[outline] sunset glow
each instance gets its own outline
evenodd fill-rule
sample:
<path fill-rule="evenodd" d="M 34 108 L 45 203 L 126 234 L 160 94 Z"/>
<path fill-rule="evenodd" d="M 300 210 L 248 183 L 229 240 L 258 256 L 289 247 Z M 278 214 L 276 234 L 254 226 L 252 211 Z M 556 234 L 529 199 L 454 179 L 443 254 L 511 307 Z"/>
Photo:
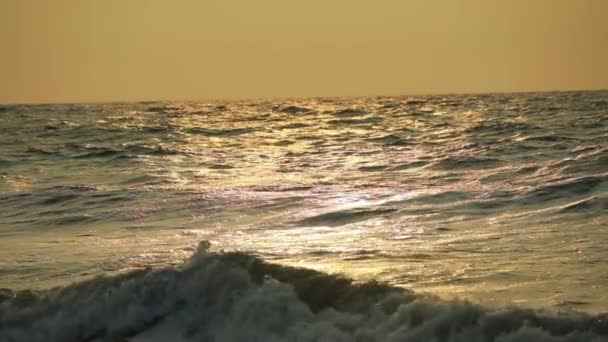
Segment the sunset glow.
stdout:
<path fill-rule="evenodd" d="M 249 1 L 240 0 L 214 1 L 111 0 L 105 1 L 55 0 L 5 0 L 0 3 L 0 39 L 2 46 L 0 57 L 0 103 L 120 101 L 128 100 L 197 99 L 266 97 L 423 94 L 608 88 L 608 25 L 605 20 L 608 4 L 605 0 L 583 0 L 489 1 L 485 0 L 423 1 L 373 1 L 351 0 L 290 2 L 277 0 Z"/>

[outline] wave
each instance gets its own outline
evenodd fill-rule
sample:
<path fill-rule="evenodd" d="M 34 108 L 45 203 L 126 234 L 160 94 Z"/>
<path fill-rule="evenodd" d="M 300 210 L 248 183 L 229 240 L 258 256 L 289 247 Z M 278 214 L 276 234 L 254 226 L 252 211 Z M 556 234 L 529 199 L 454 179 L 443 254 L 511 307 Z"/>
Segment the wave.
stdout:
<path fill-rule="evenodd" d="M 63 147 L 51 149 L 42 149 L 29 147 L 26 151 L 29 154 L 33 154 L 45 156 L 51 156 L 64 158 L 85 159 L 134 159 L 141 155 L 160 156 L 167 156 L 184 154 L 187 155 L 192 154 L 188 151 L 185 151 L 159 145 L 151 145 L 139 143 L 128 143 L 126 144 L 121 144 L 117 147 L 95 146 L 86 144 L 82 145 L 78 144 L 67 144 Z"/>
<path fill-rule="evenodd" d="M 608 108 L 608 100 L 593 100 L 595 101 L 591 101 L 592 106 L 599 108 Z"/>
<path fill-rule="evenodd" d="M 608 174 L 598 175 L 588 176 L 571 179 L 565 181 L 539 186 L 526 193 L 521 200 L 525 203 L 534 203 L 548 201 L 560 198 L 578 195 L 584 195 L 590 193 L 595 189 L 599 187 L 608 180 Z"/>
<path fill-rule="evenodd" d="M 304 123 L 296 122 L 292 122 L 294 123 L 290 123 L 283 125 L 279 126 L 275 129 L 279 130 L 290 129 L 295 129 L 308 127 L 308 124 Z"/>
<path fill-rule="evenodd" d="M 604 197 L 606 198 L 592 196 L 588 198 L 570 203 L 559 208 L 559 213 L 587 213 L 596 214 L 604 210 L 608 210 L 608 197 Z"/>
<path fill-rule="evenodd" d="M 168 106 L 156 106 L 148 107 L 147 110 L 148 112 L 157 113 L 169 113 L 173 111 L 174 111 L 182 109 L 180 107 L 167 105 Z"/>
<path fill-rule="evenodd" d="M 189 128 L 184 130 L 185 133 L 196 134 L 207 136 L 232 136 L 250 133 L 254 131 L 252 128 L 243 128 L 221 129 L 215 129 L 209 128 L 198 127 L 194 128 Z"/>
<path fill-rule="evenodd" d="M 469 169 L 492 168 L 497 167 L 503 161 L 497 158 L 484 157 L 468 156 L 459 156 L 455 157 L 448 157 L 440 160 L 434 163 L 433 166 L 442 169 L 447 169 L 451 170 L 456 169 Z"/>
<path fill-rule="evenodd" d="M 369 113 L 365 110 L 353 108 L 346 108 L 344 109 L 338 110 L 334 112 L 333 113 L 334 116 L 342 117 L 347 116 L 357 116 L 367 114 Z"/>
<path fill-rule="evenodd" d="M 504 134 L 510 132 L 528 132 L 541 129 L 539 127 L 531 125 L 527 123 L 509 122 L 482 122 L 482 123 L 474 125 L 465 129 L 463 132 L 469 134 L 474 134 L 495 133 Z"/>
<path fill-rule="evenodd" d="M 539 134 L 541 135 L 536 135 L 526 136 L 520 139 L 522 140 L 521 141 L 544 142 L 561 142 L 569 140 L 574 141 L 579 141 L 579 139 L 562 135 L 548 134 Z"/>
<path fill-rule="evenodd" d="M 278 112 L 285 113 L 293 114 L 304 113 L 309 113 L 313 111 L 313 110 L 308 108 L 295 106 L 286 106 L 288 107 L 278 108 L 274 108 L 278 110 Z"/>
<path fill-rule="evenodd" d="M 331 125 L 339 126 L 344 125 L 366 125 L 377 124 L 382 122 L 382 118 L 372 117 L 362 117 L 364 118 L 348 119 L 343 119 L 329 120 L 327 123 Z"/>
<path fill-rule="evenodd" d="M 116 276 L 102 277 L 65 287 L 37 292 L 29 290 L 14 292 L 6 289 L 0 290 L 0 340 L 8 342 L 27 341 L 225 341 L 550 341 L 608 341 L 608 315 L 554 314 L 517 309 L 492 310 L 464 302 L 447 302 L 376 282 L 358 283 L 345 277 L 267 263 L 254 256 L 241 253 L 208 253 L 209 242 L 204 241 L 191 259 L 181 267 L 139 270 Z"/>
<path fill-rule="evenodd" d="M 390 171 L 394 171 L 405 170 L 414 168 L 418 168 L 424 166 L 428 164 L 428 162 L 421 160 L 414 160 L 407 162 L 399 163 L 390 167 L 385 170 Z"/>
<path fill-rule="evenodd" d="M 404 146 L 409 145 L 409 142 L 404 138 L 398 135 L 394 134 L 390 134 L 382 137 L 372 138 L 368 138 L 368 141 L 377 142 L 381 143 L 388 146 Z"/>
<path fill-rule="evenodd" d="M 0 167 L 7 166 L 11 166 L 16 164 L 16 162 L 11 160 L 5 159 L 0 158 Z"/>
<path fill-rule="evenodd" d="M 388 214 L 395 212 L 398 209 L 390 208 L 355 208 L 351 209 L 347 209 L 328 212 L 315 215 L 297 221 L 297 225 L 308 226 L 317 226 L 321 225 L 332 226 L 338 226 L 356 222 L 363 221 L 370 218 Z"/>
<path fill-rule="evenodd" d="M 15 227 L 19 225 L 30 225 L 36 230 L 41 228 L 47 230 L 53 227 L 81 224 L 87 224 L 98 221 L 102 218 L 108 219 L 113 211 L 112 208 L 124 205 L 137 196 L 132 189 L 110 190 L 79 185 L 57 186 L 4 194 L 0 195 L 0 206 L 6 210 L 0 214 L 0 218 L 5 219 L 4 223 Z"/>
<path fill-rule="evenodd" d="M 427 103 L 428 101 L 429 100 L 421 99 L 412 99 L 404 102 L 407 105 L 423 105 Z"/>

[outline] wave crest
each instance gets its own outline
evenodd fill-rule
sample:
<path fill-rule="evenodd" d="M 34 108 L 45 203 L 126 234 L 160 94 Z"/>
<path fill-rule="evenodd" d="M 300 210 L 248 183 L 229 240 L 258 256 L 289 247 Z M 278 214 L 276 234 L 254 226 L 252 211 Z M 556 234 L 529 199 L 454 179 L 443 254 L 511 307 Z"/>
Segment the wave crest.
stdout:
<path fill-rule="evenodd" d="M 606 341 L 608 337 L 608 316 L 591 316 L 580 314 L 551 315 L 516 309 L 493 311 L 464 302 L 444 302 L 403 289 L 373 282 L 358 284 L 345 277 L 267 263 L 254 256 L 241 253 L 208 253 L 208 242 L 203 242 L 197 253 L 184 265 L 174 268 L 140 270 L 117 276 L 99 278 L 62 288 L 39 292 L 27 291 L 14 293 L 5 289 L 0 297 L 0 341 L 99 341 L 128 339 L 135 341 L 449 341 Z"/>

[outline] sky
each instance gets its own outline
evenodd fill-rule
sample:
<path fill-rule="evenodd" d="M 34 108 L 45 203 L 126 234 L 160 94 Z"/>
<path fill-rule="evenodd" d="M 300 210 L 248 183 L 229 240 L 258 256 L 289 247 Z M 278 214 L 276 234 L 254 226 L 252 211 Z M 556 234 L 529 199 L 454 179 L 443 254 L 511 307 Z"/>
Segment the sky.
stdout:
<path fill-rule="evenodd" d="M 346 96 L 596 89 L 608 89 L 608 0 L 598 0 L 286 0 L 0 0 L 0 103 L 102 102 L 110 101 L 227 99 L 273 97 Z"/>

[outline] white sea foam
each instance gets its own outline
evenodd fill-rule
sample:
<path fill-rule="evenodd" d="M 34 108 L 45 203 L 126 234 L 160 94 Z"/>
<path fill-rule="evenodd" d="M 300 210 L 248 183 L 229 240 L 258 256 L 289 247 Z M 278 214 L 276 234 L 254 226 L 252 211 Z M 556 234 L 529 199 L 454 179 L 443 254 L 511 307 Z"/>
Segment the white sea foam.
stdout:
<path fill-rule="evenodd" d="M 463 302 L 444 302 L 405 290 L 374 283 L 354 284 L 348 279 L 312 271 L 269 264 L 246 254 L 215 254 L 206 252 L 209 243 L 204 244 L 184 267 L 137 271 L 120 276 L 100 278 L 59 289 L 41 292 L 5 293 L 0 308 L 0 341 L 12 342 L 21 341 L 144 341 L 465 341 L 608 341 L 608 317 L 577 314 L 554 316 L 514 309 L 494 311 Z"/>

